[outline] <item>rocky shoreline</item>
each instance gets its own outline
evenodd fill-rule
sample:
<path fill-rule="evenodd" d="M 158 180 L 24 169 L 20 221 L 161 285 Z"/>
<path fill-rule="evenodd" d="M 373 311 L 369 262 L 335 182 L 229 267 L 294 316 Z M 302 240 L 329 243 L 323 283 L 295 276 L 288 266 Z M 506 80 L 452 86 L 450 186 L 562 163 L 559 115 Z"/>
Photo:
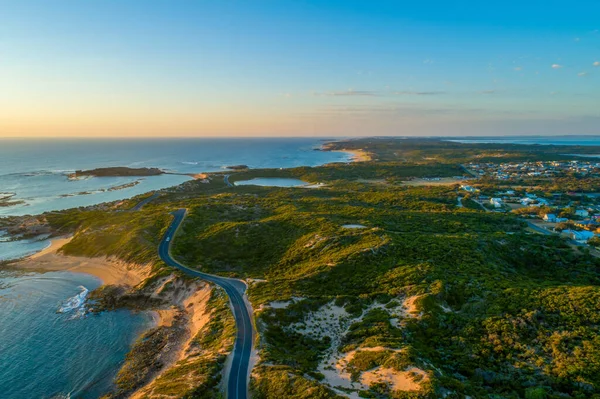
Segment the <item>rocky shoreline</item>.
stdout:
<path fill-rule="evenodd" d="M 11 199 L 17 194 L 13 193 L 0 193 L 0 207 L 8 207 L 18 205 L 25 203 L 25 201 L 19 199 L 15 200 Z"/>
<path fill-rule="evenodd" d="M 123 309 L 139 312 L 151 312 L 154 322 L 133 345 L 115 379 L 113 390 L 105 395 L 103 399 L 170 397 L 164 394 L 164 390 L 173 383 L 171 374 L 177 374 L 176 383 L 178 387 L 187 386 L 191 391 L 200 387 L 217 395 L 221 388 L 220 384 L 225 361 L 233 348 L 234 322 L 229 312 L 227 299 L 219 288 L 205 282 L 191 278 L 167 268 L 127 263 L 115 259 L 66 256 L 61 254 L 61 248 L 70 242 L 71 236 L 52 240 L 52 245 L 44 251 L 21 260 L 9 263 L 10 268 L 42 272 L 63 271 L 91 274 L 103 280 L 103 285 L 88 294 L 87 311 L 92 314 Z M 202 338 L 215 320 L 231 318 L 230 338 L 225 332 L 215 346 L 202 344 Z M 207 373 L 183 372 L 183 365 L 199 363 L 205 365 L 197 369 Z M 169 378 L 160 378 L 168 374 Z"/>

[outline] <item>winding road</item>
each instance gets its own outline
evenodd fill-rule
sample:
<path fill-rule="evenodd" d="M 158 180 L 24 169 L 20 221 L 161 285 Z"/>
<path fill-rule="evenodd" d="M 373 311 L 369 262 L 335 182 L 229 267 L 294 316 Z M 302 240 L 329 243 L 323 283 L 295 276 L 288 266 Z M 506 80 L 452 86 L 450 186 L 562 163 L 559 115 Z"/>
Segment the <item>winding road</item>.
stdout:
<path fill-rule="evenodd" d="M 137 204 L 132 208 L 131 207 L 131 211 L 137 211 L 141 210 L 144 206 L 153 200 L 159 197 L 161 193 L 155 192 L 152 195 L 144 199 Z"/>
<path fill-rule="evenodd" d="M 248 398 L 249 364 L 253 346 L 254 330 L 249 309 L 244 301 L 243 295 L 247 286 L 242 281 L 204 273 L 187 267 L 176 261 L 170 254 L 170 246 L 177 231 L 186 216 L 186 209 L 180 209 L 172 213 L 174 218 L 159 244 L 159 255 L 166 264 L 182 271 L 189 275 L 217 284 L 224 289 L 229 297 L 235 320 L 237 331 L 231 366 L 227 382 L 227 399 L 244 399 Z"/>

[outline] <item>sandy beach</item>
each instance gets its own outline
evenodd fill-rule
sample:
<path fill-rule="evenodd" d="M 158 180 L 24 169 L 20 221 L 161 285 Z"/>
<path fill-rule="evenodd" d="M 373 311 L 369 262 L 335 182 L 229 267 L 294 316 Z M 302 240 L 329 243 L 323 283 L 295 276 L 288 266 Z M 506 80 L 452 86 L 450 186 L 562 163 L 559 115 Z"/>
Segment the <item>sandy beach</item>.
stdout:
<path fill-rule="evenodd" d="M 373 160 L 367 151 L 361 149 L 355 150 L 347 150 L 343 149 L 345 150 L 332 150 L 332 152 L 340 152 L 347 153 L 351 155 L 351 162 L 365 162 Z"/>
<path fill-rule="evenodd" d="M 155 298 L 160 298 L 166 303 L 148 311 L 154 321 L 148 326 L 148 330 L 155 328 L 170 328 L 179 331 L 161 353 L 160 358 L 163 365 L 158 372 L 153 373 L 143 385 L 131 393 L 130 397 L 135 398 L 146 397 L 153 393 L 155 380 L 180 361 L 184 361 L 198 351 L 193 348 L 192 341 L 210 320 L 211 313 L 207 305 L 214 288 L 205 282 L 188 282 L 178 278 L 173 274 L 159 279 L 149 295 Z M 59 253 L 60 248 L 72 240 L 72 236 L 52 239 L 50 246 L 42 251 L 17 262 L 11 265 L 19 269 L 43 272 L 52 271 L 65 271 L 90 274 L 99 278 L 106 285 L 116 285 L 134 287 L 150 276 L 150 266 L 136 265 L 106 258 L 93 258 L 66 256 Z M 170 285 L 174 288 L 168 291 L 163 290 L 166 285 Z"/>
<path fill-rule="evenodd" d="M 333 143 L 329 143 L 321 145 L 321 151 L 343 153 L 350 154 L 350 162 L 364 162 L 371 161 L 372 159 L 371 155 L 363 149 L 333 149 Z"/>
<path fill-rule="evenodd" d="M 51 240 L 51 245 L 42 251 L 28 257 L 13 264 L 13 267 L 35 271 L 65 271 L 90 274 L 95 276 L 102 280 L 103 284 L 135 286 L 149 275 L 150 269 L 148 266 L 134 265 L 119 261 L 106 258 L 93 258 L 65 256 L 57 252 L 59 249 L 70 241 L 73 237 L 61 237 Z"/>

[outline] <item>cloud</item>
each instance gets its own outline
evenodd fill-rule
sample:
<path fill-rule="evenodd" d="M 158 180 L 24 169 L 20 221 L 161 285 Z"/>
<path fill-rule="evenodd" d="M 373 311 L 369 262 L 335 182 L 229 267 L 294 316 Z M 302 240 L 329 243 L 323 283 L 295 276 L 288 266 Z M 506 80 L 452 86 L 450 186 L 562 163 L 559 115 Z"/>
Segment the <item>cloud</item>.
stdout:
<path fill-rule="evenodd" d="M 485 90 L 478 93 L 482 94 L 492 94 L 496 93 L 496 90 Z"/>
<path fill-rule="evenodd" d="M 562 65 L 558 64 L 553 64 L 551 67 L 554 69 L 559 69 L 563 67 Z"/>
<path fill-rule="evenodd" d="M 579 77 L 583 77 L 589 74 L 586 72 L 581 72 L 579 73 L 578 74 Z"/>
<path fill-rule="evenodd" d="M 579 42 L 581 39 L 578 37 L 577 36 L 574 40 L 575 42 Z"/>
<path fill-rule="evenodd" d="M 378 92 L 363 90 L 353 90 L 351 89 L 346 91 L 338 91 L 318 93 L 312 93 L 316 96 L 320 96 L 341 97 L 350 97 L 354 96 L 361 97 L 371 97 L 378 96 Z"/>
<path fill-rule="evenodd" d="M 600 61 L 597 61 L 593 63 L 593 66 L 596 67 L 600 67 Z"/>
<path fill-rule="evenodd" d="M 418 106 L 406 104 L 402 105 L 383 104 L 379 105 L 362 106 L 360 105 L 332 105 L 306 112 L 299 113 L 304 116 L 327 118 L 344 116 L 359 119 L 373 118 L 377 120 L 388 118 L 403 118 L 436 117 L 442 118 L 459 116 L 468 117 L 495 117 L 504 118 L 508 116 L 512 116 L 521 118 L 539 114 L 539 112 L 534 110 L 521 109 L 517 110 L 501 110 L 479 107 L 470 107 L 448 106 L 436 107 Z"/>
<path fill-rule="evenodd" d="M 514 70 L 517 71 L 521 71 L 523 68 L 519 66 L 517 67 L 515 67 Z"/>
<path fill-rule="evenodd" d="M 420 96 L 427 96 L 442 95 L 448 93 L 445 91 L 407 91 L 409 90 L 401 91 L 380 91 L 362 90 L 358 90 L 348 89 L 350 90 L 342 91 L 314 92 L 311 94 L 314 96 L 339 97 L 381 97 L 393 95 Z"/>
<path fill-rule="evenodd" d="M 439 95 L 446 94 L 446 92 L 444 91 L 395 91 L 397 92 L 393 92 L 393 94 L 398 95 Z"/>
<path fill-rule="evenodd" d="M 336 116 L 343 115 L 357 117 L 370 115 L 375 116 L 392 115 L 399 116 L 412 117 L 416 115 L 430 116 L 431 115 L 451 115 L 459 113 L 478 114 L 487 111 L 481 108 L 458 108 L 420 107 L 400 105 L 354 106 L 342 105 L 339 106 L 329 106 L 307 113 L 307 115 L 318 116 Z"/>

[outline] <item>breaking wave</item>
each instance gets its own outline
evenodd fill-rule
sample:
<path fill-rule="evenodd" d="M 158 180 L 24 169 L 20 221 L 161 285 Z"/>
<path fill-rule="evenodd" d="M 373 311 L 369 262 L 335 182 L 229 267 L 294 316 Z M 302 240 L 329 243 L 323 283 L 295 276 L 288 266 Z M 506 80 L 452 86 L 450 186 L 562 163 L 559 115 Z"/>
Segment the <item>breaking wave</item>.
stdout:
<path fill-rule="evenodd" d="M 82 291 L 80 293 L 68 299 L 61 305 L 57 311 L 57 313 L 72 313 L 73 315 L 71 319 L 84 317 L 86 312 L 85 306 L 85 302 L 90 291 L 84 286 L 77 287 Z"/>

